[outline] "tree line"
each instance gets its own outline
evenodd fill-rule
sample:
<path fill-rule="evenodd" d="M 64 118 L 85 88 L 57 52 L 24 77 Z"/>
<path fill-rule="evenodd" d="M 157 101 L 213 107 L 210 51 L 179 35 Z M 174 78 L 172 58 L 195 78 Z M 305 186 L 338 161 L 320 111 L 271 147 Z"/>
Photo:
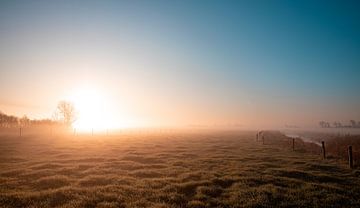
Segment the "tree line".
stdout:
<path fill-rule="evenodd" d="M 2 112 L 0 112 L 0 127 L 10 128 L 13 127 L 23 127 L 33 125 L 52 125 L 57 124 L 57 122 L 53 120 L 49 119 L 31 119 L 29 118 L 25 115 L 21 117 L 17 117 L 12 115 L 8 115 Z"/>
<path fill-rule="evenodd" d="M 25 115 L 21 117 L 14 116 L 12 115 L 8 115 L 0 111 L 0 127 L 6 128 L 17 127 L 24 127 L 34 125 L 62 125 L 71 126 L 72 123 L 76 120 L 76 116 L 77 114 L 74 106 L 71 102 L 65 101 L 60 101 L 58 104 L 56 109 L 51 119 L 47 118 L 48 119 L 31 119 L 29 118 Z"/>
<path fill-rule="evenodd" d="M 331 123 L 325 121 L 321 121 L 319 122 L 319 126 L 322 128 L 360 128 L 360 121 L 350 120 L 349 123 L 344 125 L 340 122 L 338 122 L 336 121 L 331 124 Z"/>

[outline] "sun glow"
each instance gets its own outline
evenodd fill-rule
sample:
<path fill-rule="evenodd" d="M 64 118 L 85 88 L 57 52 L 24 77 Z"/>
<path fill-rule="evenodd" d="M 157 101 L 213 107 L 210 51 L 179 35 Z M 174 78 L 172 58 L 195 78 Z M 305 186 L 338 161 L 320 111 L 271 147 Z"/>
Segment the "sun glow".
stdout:
<path fill-rule="evenodd" d="M 74 105 L 77 112 L 77 118 L 73 125 L 76 130 L 82 131 L 103 130 L 113 128 L 120 128 L 118 121 L 116 119 L 114 110 L 111 106 L 111 104 L 105 95 L 97 90 L 92 89 L 82 89 L 74 91 L 68 98 Z"/>

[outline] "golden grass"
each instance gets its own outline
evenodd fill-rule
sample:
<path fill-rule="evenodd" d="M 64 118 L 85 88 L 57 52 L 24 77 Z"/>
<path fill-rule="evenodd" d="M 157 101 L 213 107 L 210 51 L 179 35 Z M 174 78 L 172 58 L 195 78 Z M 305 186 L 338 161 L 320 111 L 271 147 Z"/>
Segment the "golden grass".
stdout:
<path fill-rule="evenodd" d="M 279 145 L 270 141 L 264 145 L 255 141 L 255 132 L 231 132 L 176 133 L 106 136 L 25 136 L 21 138 L 7 135 L 0 136 L 0 207 L 356 207 L 360 206 L 360 187 L 359 170 L 349 170 L 344 162 L 333 160 L 322 160 L 320 156 L 299 149 L 293 152 L 290 145 Z M 278 139 L 276 133 L 267 139 Z"/>

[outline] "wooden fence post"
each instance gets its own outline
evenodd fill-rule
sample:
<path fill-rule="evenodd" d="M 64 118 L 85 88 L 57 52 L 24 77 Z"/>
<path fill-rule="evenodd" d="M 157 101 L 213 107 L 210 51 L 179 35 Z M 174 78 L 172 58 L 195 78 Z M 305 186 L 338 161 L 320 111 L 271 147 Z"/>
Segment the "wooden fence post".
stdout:
<path fill-rule="evenodd" d="M 292 148 L 294 152 L 295 149 L 295 138 L 292 138 Z"/>
<path fill-rule="evenodd" d="M 325 144 L 325 142 L 324 141 L 320 142 L 322 143 L 322 147 L 323 159 L 326 159 Z"/>
<path fill-rule="evenodd" d="M 264 146 L 265 141 L 264 143 L 264 135 L 262 135 L 262 143 Z"/>
<path fill-rule="evenodd" d="M 349 146 L 348 148 L 349 166 L 352 170 L 353 167 L 353 157 L 352 150 L 352 146 Z"/>
<path fill-rule="evenodd" d="M 21 138 L 22 134 L 22 128 L 20 126 L 19 131 L 19 135 Z"/>

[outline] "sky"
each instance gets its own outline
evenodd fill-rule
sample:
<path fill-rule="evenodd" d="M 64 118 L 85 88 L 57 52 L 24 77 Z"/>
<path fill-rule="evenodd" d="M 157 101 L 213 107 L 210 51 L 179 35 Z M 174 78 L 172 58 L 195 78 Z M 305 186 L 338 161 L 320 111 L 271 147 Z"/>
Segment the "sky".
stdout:
<path fill-rule="evenodd" d="M 96 98 L 98 111 L 111 117 L 112 122 L 123 126 L 234 125 L 248 127 L 280 127 L 287 124 L 301 127 L 316 126 L 320 120 L 348 122 L 351 118 L 360 121 L 360 3 L 356 1 L 275 1 L 216 1 L 210 0 L 184 1 L 0 1 L 0 108 L 2 112 L 19 116 L 26 115 L 32 118 L 46 118 L 51 117 L 59 101 L 74 98 L 74 103 L 94 100 L 75 98 L 84 96 L 79 92 L 92 92 L 88 97 Z"/>

